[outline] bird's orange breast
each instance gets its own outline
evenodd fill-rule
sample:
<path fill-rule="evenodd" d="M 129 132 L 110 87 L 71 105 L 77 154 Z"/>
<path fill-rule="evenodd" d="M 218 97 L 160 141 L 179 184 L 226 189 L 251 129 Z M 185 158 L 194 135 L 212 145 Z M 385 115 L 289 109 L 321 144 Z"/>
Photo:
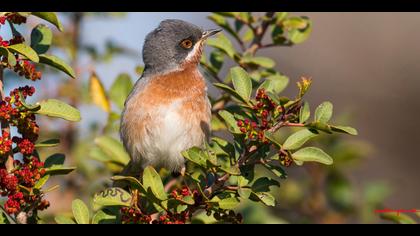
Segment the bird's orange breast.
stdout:
<path fill-rule="evenodd" d="M 159 159 L 167 157 L 166 161 L 175 160 L 182 164 L 183 159 L 179 152 L 193 146 L 200 146 L 209 135 L 211 114 L 210 104 L 207 95 L 206 82 L 196 66 L 148 79 L 147 83 L 142 84 L 140 89 L 134 91 L 127 101 L 121 124 L 121 132 L 124 142 L 132 157 L 143 159 L 142 162 L 146 160 L 151 163 L 159 156 Z"/>

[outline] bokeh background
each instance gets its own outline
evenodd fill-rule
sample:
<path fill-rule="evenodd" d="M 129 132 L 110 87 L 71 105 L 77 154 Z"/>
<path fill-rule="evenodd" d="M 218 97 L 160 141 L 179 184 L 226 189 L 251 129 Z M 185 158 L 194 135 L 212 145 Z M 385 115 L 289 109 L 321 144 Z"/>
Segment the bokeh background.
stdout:
<path fill-rule="evenodd" d="M 260 55 L 268 56 L 276 60 L 278 70 L 290 77 L 291 83 L 285 93 L 292 96 L 295 91 L 294 85 L 301 75 L 311 76 L 314 82 L 307 98 L 311 103 L 311 109 L 326 99 L 333 102 L 335 115 L 360 131 L 358 136 L 345 138 L 347 152 L 358 157 L 356 163 L 340 166 L 340 174 L 345 175 L 351 188 L 337 190 L 336 198 L 345 199 L 344 204 L 317 221 L 317 210 L 307 214 L 307 206 L 302 206 L 302 214 L 286 206 L 288 202 L 294 206 L 315 196 L 304 193 L 313 176 L 310 168 L 306 170 L 291 170 L 289 177 L 278 190 L 279 206 L 269 212 L 273 217 L 269 222 L 301 222 L 301 214 L 305 215 L 308 220 L 303 222 L 381 222 L 373 210 L 377 207 L 387 207 L 393 209 L 420 209 L 420 161 L 417 149 L 420 138 L 420 129 L 418 123 L 420 119 L 419 80 L 420 71 L 419 60 L 420 53 L 418 24 L 420 17 L 419 13 L 324 13 L 301 12 L 292 14 L 308 16 L 313 22 L 313 31 L 308 40 L 301 44 L 291 47 L 272 48 L 260 51 Z M 134 82 L 139 76 L 136 67 L 142 64 L 141 53 L 144 37 L 164 19 L 175 18 L 192 22 L 204 28 L 216 27 L 207 17 L 209 13 L 60 13 L 60 17 L 70 34 L 57 39 L 57 53 L 71 61 L 79 76 L 78 81 L 68 82 L 68 78 L 57 78 L 57 74 L 47 74 L 44 83 L 38 83 L 40 94 L 66 97 L 81 109 L 83 121 L 71 127 L 63 122 L 43 120 L 51 136 L 73 133 L 73 143 L 64 143 L 70 153 L 68 162 L 77 164 L 82 174 L 72 174 L 61 181 L 63 188 L 49 197 L 53 203 L 48 213 L 63 212 L 68 210 L 74 197 L 86 197 L 95 190 L 103 179 L 97 180 L 90 170 L 98 164 L 88 160 L 87 150 L 97 131 L 108 119 L 106 113 L 99 108 L 88 103 L 87 84 L 90 73 L 94 70 L 108 89 L 120 73 L 128 73 Z M 365 207 L 363 202 L 368 194 L 378 195 L 375 207 Z M 243 208 L 250 215 L 249 222 L 259 222 L 258 215 L 263 210 Z M 77 50 L 66 48 L 66 38 L 77 37 Z M 354 204 L 350 211 L 346 206 Z"/>

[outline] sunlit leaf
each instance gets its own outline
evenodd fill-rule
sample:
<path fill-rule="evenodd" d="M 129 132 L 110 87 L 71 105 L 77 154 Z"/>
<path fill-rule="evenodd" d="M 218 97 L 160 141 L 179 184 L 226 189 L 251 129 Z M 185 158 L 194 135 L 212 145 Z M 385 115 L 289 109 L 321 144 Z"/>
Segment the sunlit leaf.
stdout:
<path fill-rule="evenodd" d="M 73 107 L 61 101 L 54 99 L 48 99 L 40 102 L 39 101 L 40 109 L 36 111 L 35 112 L 35 113 L 48 116 L 61 118 L 70 121 L 79 121 L 81 120 L 80 111 Z"/>
<path fill-rule="evenodd" d="M 90 220 L 89 211 L 85 203 L 82 201 L 78 199 L 74 199 L 72 203 L 72 211 L 75 219 L 78 224 L 89 224 L 89 218 Z"/>
<path fill-rule="evenodd" d="M 56 14 L 57 13 L 51 12 L 32 12 L 31 14 L 47 21 L 51 23 L 57 27 L 60 31 L 63 31 L 63 27 Z"/>
<path fill-rule="evenodd" d="M 54 218 L 54 219 L 56 223 L 61 224 L 76 224 L 73 219 L 70 218 L 62 215 L 59 215 Z"/>
<path fill-rule="evenodd" d="M 307 103 L 306 101 L 300 110 L 299 115 L 299 119 L 300 123 L 304 123 L 305 122 L 309 119 L 310 115 L 310 109 L 308 101 Z"/>
<path fill-rule="evenodd" d="M 52 55 L 43 54 L 39 55 L 39 62 L 45 64 L 46 64 L 65 73 L 71 77 L 72 78 L 76 78 L 76 75 L 73 69 L 65 62 L 61 59 L 53 55 Z"/>
<path fill-rule="evenodd" d="M 167 195 L 165 191 L 164 192 L 164 187 L 161 179 L 159 175 L 153 167 L 149 166 L 144 169 L 143 176 L 143 185 L 146 190 L 150 188 L 153 193 L 157 198 L 161 200 L 165 200 L 167 199 Z"/>
<path fill-rule="evenodd" d="M 96 73 L 93 72 L 90 77 L 89 82 L 89 91 L 90 97 L 93 103 L 99 107 L 106 112 L 110 112 L 111 110 L 111 106 L 109 101 L 105 90 L 103 85 L 101 81 L 96 74 Z"/>
<path fill-rule="evenodd" d="M 333 159 L 321 149 L 314 147 L 308 147 L 300 149 L 292 154 L 293 159 L 300 161 L 306 162 L 309 161 L 318 162 L 326 165 L 330 165 L 333 163 Z"/>
<path fill-rule="evenodd" d="M 315 121 L 317 121 L 321 123 L 326 123 L 331 119 L 333 112 L 333 106 L 331 102 L 329 102 L 327 101 L 322 103 L 316 108 L 315 113 L 315 118 L 314 116 Z"/>
<path fill-rule="evenodd" d="M 330 128 L 331 126 L 332 131 L 344 133 L 352 135 L 357 135 L 358 133 L 356 129 L 352 127 L 346 126 L 332 126 L 331 124 Z"/>
<path fill-rule="evenodd" d="M 25 44 L 21 43 L 19 44 L 14 44 L 7 47 L 7 49 L 11 51 L 22 55 L 26 57 L 30 60 L 34 62 L 39 62 L 40 60 L 39 56 L 38 55 L 32 48 Z"/>
<path fill-rule="evenodd" d="M 131 194 L 121 188 L 113 187 L 114 188 L 109 188 L 102 191 L 94 195 L 93 199 L 93 203 L 99 206 L 130 206 L 130 205 L 132 198 Z"/>
<path fill-rule="evenodd" d="M 235 91 L 246 101 L 249 101 L 252 91 L 252 84 L 251 79 L 247 72 L 242 68 L 237 66 L 230 69 L 230 73 Z"/>
<path fill-rule="evenodd" d="M 287 150 L 294 150 L 299 148 L 305 143 L 312 138 L 318 135 L 312 132 L 307 129 L 303 129 L 303 130 L 298 131 L 289 136 L 283 144 L 283 148 Z"/>
<path fill-rule="evenodd" d="M 13 53 L 8 50 L 7 48 L 0 46 L 0 55 L 1 55 L 5 58 L 7 58 L 7 61 L 10 66 L 15 66 L 17 62 L 15 57 Z"/>
<path fill-rule="evenodd" d="M 109 98 L 121 109 L 125 108 L 124 107 L 124 103 L 130 92 L 133 87 L 133 84 L 131 79 L 129 75 L 124 73 L 119 75 L 112 85 L 109 91 Z"/>

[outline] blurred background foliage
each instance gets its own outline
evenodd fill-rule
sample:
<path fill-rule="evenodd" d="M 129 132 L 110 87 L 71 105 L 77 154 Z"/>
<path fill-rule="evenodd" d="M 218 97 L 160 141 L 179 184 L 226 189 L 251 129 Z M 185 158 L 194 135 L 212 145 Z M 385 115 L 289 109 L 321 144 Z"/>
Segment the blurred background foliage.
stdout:
<path fill-rule="evenodd" d="M 128 159 L 121 148 L 118 135 L 119 117 L 125 98 L 142 71 L 140 56 L 140 44 L 146 34 L 134 39 L 140 43 L 134 48 L 128 48 L 120 35 L 126 33 L 130 38 L 129 30 L 136 30 L 142 22 L 127 25 L 136 29 L 127 28 L 116 31 L 113 38 L 98 39 L 92 38 L 96 31 L 105 29 L 88 28 L 94 32 L 87 32 L 86 26 L 91 22 L 106 21 L 111 32 L 115 27 L 111 22 L 119 21 L 124 22 L 132 20 L 132 15 L 141 13 L 78 13 L 59 13 L 65 29 L 64 33 L 54 35 L 53 50 L 72 65 L 79 79 L 75 80 L 60 80 L 55 77 L 63 76 L 45 67 L 44 77 L 51 82 L 45 82 L 42 95 L 46 97 L 58 97 L 81 109 L 83 119 L 81 124 L 73 124 L 47 119 L 41 119 L 44 139 L 60 135 L 63 143 L 59 147 L 42 151 L 54 153 L 61 152 L 66 154 L 68 164 L 77 165 L 77 171 L 58 181 L 62 188 L 46 196 L 52 203 L 50 208 L 42 216 L 46 222 L 53 222 L 53 215 L 71 215 L 71 201 L 77 197 L 89 203 L 92 195 L 110 184 L 110 176 L 119 172 Z M 240 208 L 246 223 L 381 223 L 379 215 L 373 210 L 385 208 L 384 202 L 392 192 L 392 187 L 386 182 L 379 179 L 368 179 L 357 185 L 350 177 L 351 173 L 362 165 L 369 156 L 377 150 L 370 143 L 356 137 L 347 138 L 340 135 L 322 135 L 315 143 L 334 158 L 334 165 L 305 164 L 304 168 L 288 168 L 289 179 L 281 182 L 281 186 L 274 193 L 278 203 L 275 208 L 268 208 L 261 204 L 243 203 Z M 268 37 L 272 37 L 274 43 L 286 47 L 302 43 L 310 36 L 314 22 L 305 17 L 300 18 L 291 14 L 294 18 L 289 23 L 296 32 L 287 32 L 291 41 L 287 40 L 279 29 L 271 28 Z M 239 49 L 252 38 L 252 32 L 241 30 L 240 21 L 225 17 L 221 14 L 209 14 L 207 25 L 222 26 L 234 47 Z M 220 77 L 224 78 L 235 57 L 235 55 L 216 71 L 206 70 L 210 82 L 214 82 L 214 75 L 220 71 Z M 334 122 L 352 125 L 352 113 L 342 113 Z M 123 58 L 118 68 L 111 73 L 108 67 L 117 58 Z M 188 20 L 204 16 L 185 13 L 170 17 L 183 17 Z M 218 46 L 214 43 L 210 43 L 206 55 Z M 125 66 L 124 60 L 135 61 L 136 65 Z M 216 89 L 210 88 L 210 94 L 217 94 Z M 257 174 L 266 175 L 265 170 L 261 169 Z M 121 160 L 115 160 L 112 156 L 120 156 Z M 290 79 L 290 85 L 295 83 L 296 79 Z M 315 83 L 323 78 L 314 78 Z M 145 13 L 141 19 L 149 17 Z M 217 67 L 217 62 L 213 60 L 213 65 Z M 145 34 L 152 29 L 143 30 Z M 98 37 L 105 34 L 98 33 Z M 216 123 L 212 126 L 217 129 Z"/>

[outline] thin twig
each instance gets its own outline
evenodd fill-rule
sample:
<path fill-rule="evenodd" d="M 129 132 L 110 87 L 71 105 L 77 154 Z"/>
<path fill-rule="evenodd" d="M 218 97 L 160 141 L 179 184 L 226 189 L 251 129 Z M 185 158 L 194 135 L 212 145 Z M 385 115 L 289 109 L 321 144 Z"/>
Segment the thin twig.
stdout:
<path fill-rule="evenodd" d="M 254 34 L 254 38 L 252 42 L 250 47 L 246 52 L 252 55 L 255 55 L 256 51 L 261 47 L 261 43 L 268 27 L 270 24 L 271 20 L 275 13 L 276 12 L 267 12 L 265 16 L 268 20 L 267 19 L 263 21 L 261 25 L 255 29 Z"/>

